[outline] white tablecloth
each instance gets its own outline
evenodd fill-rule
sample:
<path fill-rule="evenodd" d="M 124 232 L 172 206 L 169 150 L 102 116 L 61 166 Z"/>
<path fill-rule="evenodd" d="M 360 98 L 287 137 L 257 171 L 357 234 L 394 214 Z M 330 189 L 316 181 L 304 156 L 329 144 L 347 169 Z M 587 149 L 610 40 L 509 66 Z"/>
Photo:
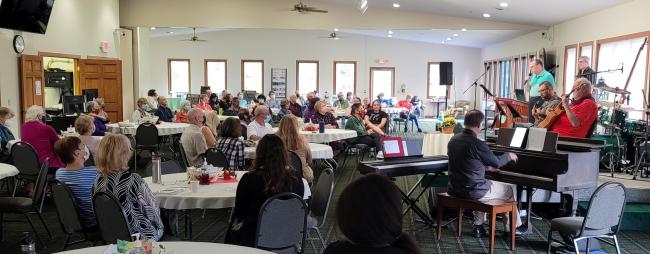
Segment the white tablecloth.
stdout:
<path fill-rule="evenodd" d="M 299 133 L 307 138 L 309 143 L 327 143 L 335 141 L 340 140 L 357 137 L 356 131 L 343 129 L 325 129 L 325 133 L 318 133 L 318 131 L 313 132 L 309 131 L 299 131 Z"/>
<path fill-rule="evenodd" d="M 186 123 L 170 123 L 164 122 L 156 125 L 158 129 L 159 136 L 164 136 L 169 135 L 180 134 L 190 125 Z M 128 135 L 135 135 L 136 133 L 137 126 L 121 127 L 116 123 L 113 123 L 107 125 L 108 132 L 121 134 Z"/>
<path fill-rule="evenodd" d="M 433 133 L 424 135 L 423 142 L 422 152 L 423 156 L 447 155 L 447 145 L 449 141 L 453 136 L 454 134 Z"/>
<path fill-rule="evenodd" d="M 163 184 L 153 184 L 151 177 L 143 178 L 158 200 L 160 208 L 180 210 L 191 209 L 212 209 L 231 208 L 235 206 L 235 199 L 237 186 L 239 182 L 225 183 L 215 183 L 207 185 L 199 185 L 199 190 L 195 193 L 191 192 L 187 179 L 187 173 L 178 173 L 163 175 L 162 180 Z M 305 186 L 304 199 L 310 197 L 311 193 L 306 181 L 303 178 L 303 183 Z M 244 171 L 237 171 L 238 181 L 246 172 Z"/>
<path fill-rule="evenodd" d="M 4 179 L 5 178 L 14 176 L 18 174 L 20 174 L 19 173 L 18 169 L 14 166 L 9 164 L 1 163 L 0 164 L 0 179 Z"/>
<path fill-rule="evenodd" d="M 219 115 L 218 117 L 220 121 L 224 121 L 229 118 L 238 118 L 238 116 L 233 116 Z"/>
<path fill-rule="evenodd" d="M 389 114 L 398 114 L 403 111 L 407 111 L 407 109 L 402 107 L 385 107 L 387 108 L 382 108 L 382 110 Z"/>
<path fill-rule="evenodd" d="M 310 148 L 312 157 L 312 159 L 332 159 L 333 157 L 333 151 L 331 147 L 331 146 L 323 144 L 311 143 L 309 143 Z M 254 159 L 255 157 L 256 151 L 256 147 L 245 147 L 244 151 L 245 153 L 245 158 L 248 159 Z"/>
<path fill-rule="evenodd" d="M 156 243 L 163 245 L 167 251 L 172 251 L 176 254 L 214 253 L 243 254 L 262 254 L 273 253 L 264 250 L 240 246 L 215 243 L 195 242 L 191 242 L 162 242 Z M 106 246 L 101 246 L 85 248 L 58 253 L 65 254 L 112 254 L 111 250 L 108 250 L 109 247 L 114 248 L 116 254 L 116 245 L 104 245 Z M 159 249 L 154 248 L 154 252 Z"/>

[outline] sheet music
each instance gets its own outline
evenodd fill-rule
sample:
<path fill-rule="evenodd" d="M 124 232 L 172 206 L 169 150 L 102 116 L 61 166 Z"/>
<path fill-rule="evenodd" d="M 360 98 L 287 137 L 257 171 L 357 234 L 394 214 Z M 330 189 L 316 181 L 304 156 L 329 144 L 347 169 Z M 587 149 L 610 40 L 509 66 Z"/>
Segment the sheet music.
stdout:
<path fill-rule="evenodd" d="M 400 152 L 398 140 L 387 140 L 383 142 L 383 147 L 385 155 L 386 154 L 399 154 Z"/>
<path fill-rule="evenodd" d="M 521 148 L 523 144 L 523 142 L 526 136 L 526 133 L 527 129 L 525 128 L 518 128 L 520 127 L 516 128 L 511 141 L 510 146 L 513 147 Z"/>
<path fill-rule="evenodd" d="M 546 137 L 547 129 L 543 128 L 534 128 L 530 127 L 528 133 L 528 141 L 526 149 L 528 150 L 537 151 L 543 151 L 544 146 Z"/>

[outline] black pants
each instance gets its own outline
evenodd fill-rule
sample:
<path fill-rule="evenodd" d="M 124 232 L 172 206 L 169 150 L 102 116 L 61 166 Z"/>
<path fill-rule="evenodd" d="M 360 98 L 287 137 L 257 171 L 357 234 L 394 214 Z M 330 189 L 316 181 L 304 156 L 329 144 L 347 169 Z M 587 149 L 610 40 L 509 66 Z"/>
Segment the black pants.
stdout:
<path fill-rule="evenodd" d="M 350 139 L 347 143 L 351 145 L 362 144 L 368 145 L 370 147 L 375 147 L 378 152 L 382 149 L 381 142 L 381 138 L 377 133 L 373 133 L 371 134 L 365 135 Z"/>
<path fill-rule="evenodd" d="M 534 97 L 530 97 L 528 104 L 528 117 L 529 123 L 535 123 L 535 118 L 533 117 L 532 110 L 535 105 L 542 100 L 540 96 L 532 96 Z"/>

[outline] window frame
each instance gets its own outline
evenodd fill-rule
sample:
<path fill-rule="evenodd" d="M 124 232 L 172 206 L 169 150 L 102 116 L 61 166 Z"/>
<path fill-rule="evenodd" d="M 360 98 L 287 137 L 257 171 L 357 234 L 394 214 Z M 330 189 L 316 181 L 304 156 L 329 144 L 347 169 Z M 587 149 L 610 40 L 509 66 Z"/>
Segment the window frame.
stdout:
<path fill-rule="evenodd" d="M 434 64 L 438 64 L 439 67 L 441 62 L 430 61 L 428 62 L 427 63 L 427 74 L 426 93 L 426 98 L 429 99 L 433 99 L 434 97 L 435 96 L 430 96 L 430 82 L 431 84 L 430 75 L 431 65 Z M 445 93 L 446 98 L 450 96 L 450 91 L 447 87 Z M 440 79 L 440 73 L 438 78 Z"/>
<path fill-rule="evenodd" d="M 396 95 L 395 92 L 396 68 L 394 67 L 385 67 L 381 66 L 383 67 L 369 67 L 369 99 L 370 101 L 374 100 L 372 87 L 373 81 L 373 75 L 372 75 L 374 70 L 387 70 L 392 71 L 392 81 L 391 92 L 393 96 L 389 97 L 392 98 Z"/>
<path fill-rule="evenodd" d="M 208 82 L 208 63 L 213 62 L 223 62 L 224 64 L 224 90 L 227 90 L 228 84 L 227 86 L 228 67 L 227 63 L 227 59 L 204 59 L 204 85 L 206 86 L 210 86 Z M 222 91 L 215 91 L 215 93 L 219 93 Z M 212 86 L 211 88 L 213 91 Z"/>
<path fill-rule="evenodd" d="M 320 65 L 318 60 L 296 60 L 296 68 L 295 72 L 296 78 L 296 90 L 301 91 L 300 86 L 300 81 L 299 76 L 300 70 L 299 72 L 299 67 L 301 63 L 307 63 L 316 64 L 316 91 L 319 91 L 320 87 L 319 88 L 320 74 Z M 312 91 L 308 91 L 306 92 L 310 92 Z"/>
<path fill-rule="evenodd" d="M 168 81 L 168 93 L 175 92 L 179 92 L 177 91 L 172 91 L 171 76 L 172 72 L 171 71 L 171 63 L 175 61 L 182 62 L 187 62 L 188 64 L 188 94 L 192 93 L 191 72 L 191 60 L 188 58 L 169 58 L 167 59 Z"/>
<path fill-rule="evenodd" d="M 244 67 L 245 63 L 261 63 L 262 66 L 261 71 L 262 71 L 261 76 L 262 77 L 261 82 L 261 89 L 260 93 L 263 94 L 264 92 L 265 87 L 264 83 L 264 77 L 265 71 L 264 60 L 244 59 L 241 60 L 240 73 L 240 85 L 241 91 L 244 91 L 245 86 L 244 81 L 244 72 L 245 68 Z"/>
<path fill-rule="evenodd" d="M 337 70 L 336 68 L 337 64 L 353 64 L 354 66 L 354 76 L 352 93 L 355 95 L 358 93 L 356 93 L 357 79 L 357 61 L 333 61 L 333 93 L 336 94 L 337 92 L 337 86 L 336 82 L 337 78 Z"/>

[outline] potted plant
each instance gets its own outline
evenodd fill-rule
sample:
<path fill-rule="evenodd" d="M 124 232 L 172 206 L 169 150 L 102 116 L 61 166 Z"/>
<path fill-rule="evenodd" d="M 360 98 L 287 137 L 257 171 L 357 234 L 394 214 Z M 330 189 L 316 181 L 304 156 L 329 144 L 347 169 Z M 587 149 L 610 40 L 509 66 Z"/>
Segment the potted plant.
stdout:
<path fill-rule="evenodd" d="M 450 134 L 454 132 L 453 131 L 456 125 L 456 121 L 454 117 L 445 117 L 441 125 L 441 132 L 446 134 Z"/>

